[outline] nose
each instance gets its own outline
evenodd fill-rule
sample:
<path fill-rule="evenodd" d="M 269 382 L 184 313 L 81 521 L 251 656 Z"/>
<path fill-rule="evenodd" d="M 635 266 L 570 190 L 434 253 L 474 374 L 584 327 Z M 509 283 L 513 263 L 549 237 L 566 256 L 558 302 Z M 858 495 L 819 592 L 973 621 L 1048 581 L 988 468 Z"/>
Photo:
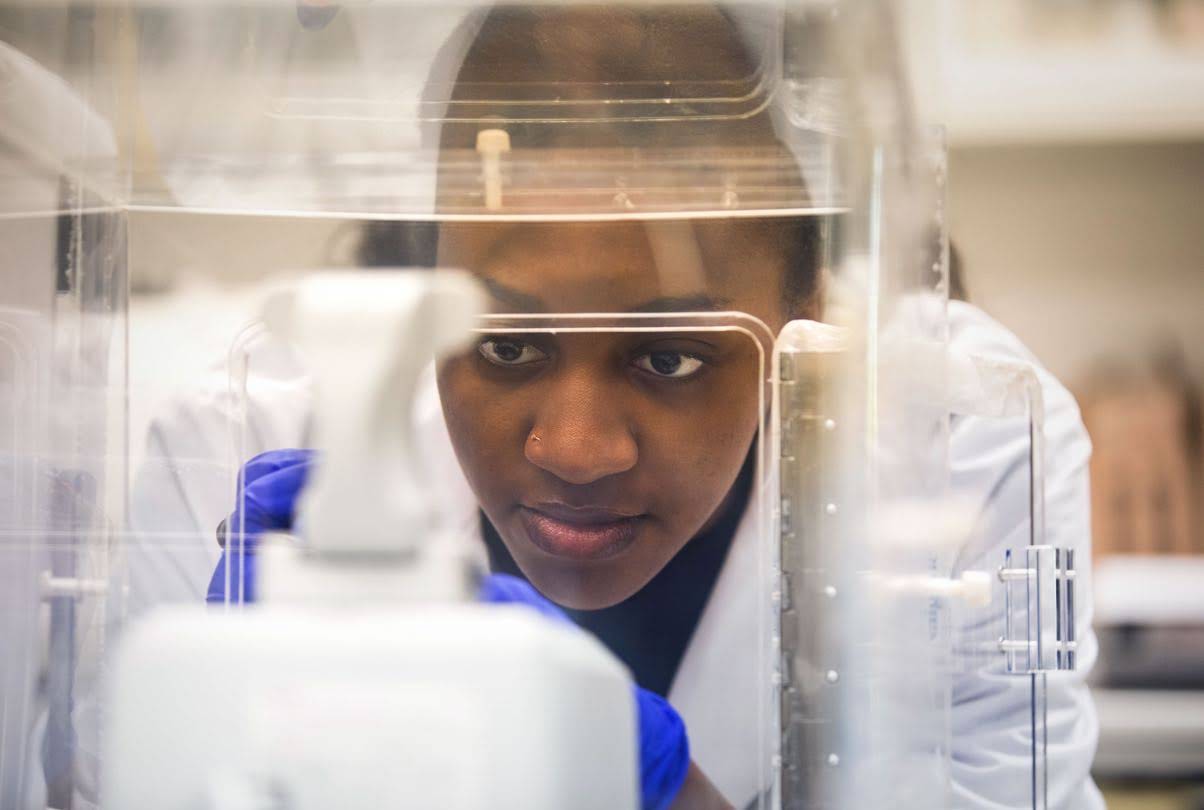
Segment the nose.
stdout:
<path fill-rule="evenodd" d="M 630 426 L 614 396 L 615 387 L 595 375 L 581 372 L 567 375 L 557 381 L 542 402 L 523 449 L 527 460 L 570 484 L 583 485 L 630 470 L 638 461 L 638 446 Z"/>

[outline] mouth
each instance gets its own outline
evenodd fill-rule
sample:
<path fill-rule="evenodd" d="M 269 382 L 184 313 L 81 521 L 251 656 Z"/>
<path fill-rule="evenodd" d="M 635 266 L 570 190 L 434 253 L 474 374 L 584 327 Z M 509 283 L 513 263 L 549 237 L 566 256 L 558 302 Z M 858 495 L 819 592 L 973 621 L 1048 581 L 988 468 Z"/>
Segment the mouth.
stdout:
<path fill-rule="evenodd" d="M 633 544 L 644 516 L 637 514 L 627 514 L 604 508 L 587 507 L 583 508 L 571 507 L 560 504 L 546 503 L 534 507 L 520 506 L 519 513 L 528 537 L 535 546 L 552 556 L 581 561 L 592 561 L 608 559 L 617 556 Z"/>

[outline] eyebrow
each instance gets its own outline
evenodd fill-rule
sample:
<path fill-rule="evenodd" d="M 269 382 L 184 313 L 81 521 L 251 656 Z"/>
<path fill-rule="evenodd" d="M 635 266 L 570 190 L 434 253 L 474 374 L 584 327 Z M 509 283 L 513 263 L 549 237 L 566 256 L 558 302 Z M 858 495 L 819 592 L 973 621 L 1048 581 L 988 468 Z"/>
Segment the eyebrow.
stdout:
<path fill-rule="evenodd" d="M 730 302 L 726 299 L 715 298 L 705 294 L 699 293 L 682 296 L 664 296 L 649 300 L 623 311 L 633 313 L 666 313 L 671 312 L 720 311 L 730 309 Z M 549 312 L 550 309 L 541 297 L 515 289 L 493 279 L 485 277 L 480 279 L 495 300 L 522 312 Z"/>
<path fill-rule="evenodd" d="M 512 307 L 521 312 L 546 312 L 547 308 L 542 299 L 537 296 L 520 291 L 488 277 L 478 277 L 493 298 L 506 305 Z"/>
<path fill-rule="evenodd" d="M 668 312 L 718 311 L 730 308 L 730 302 L 725 299 L 719 299 L 701 293 L 691 295 L 658 297 L 627 310 L 631 312 L 647 312 L 651 313 Z"/>

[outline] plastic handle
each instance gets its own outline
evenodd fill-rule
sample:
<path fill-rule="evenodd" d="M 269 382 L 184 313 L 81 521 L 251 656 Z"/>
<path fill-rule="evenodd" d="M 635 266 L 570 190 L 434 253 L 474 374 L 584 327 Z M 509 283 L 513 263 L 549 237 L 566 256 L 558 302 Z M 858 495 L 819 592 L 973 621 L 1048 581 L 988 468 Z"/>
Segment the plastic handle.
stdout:
<path fill-rule="evenodd" d="M 321 554 L 408 554 L 418 550 L 431 528 L 435 494 L 415 450 L 412 409 L 416 385 L 431 362 L 466 343 L 484 306 L 484 296 L 476 283 L 464 272 L 418 270 L 316 274 L 269 299 L 263 317 L 269 328 L 295 344 L 305 356 L 315 381 L 314 436 L 324 453 L 298 508 L 308 551 Z"/>

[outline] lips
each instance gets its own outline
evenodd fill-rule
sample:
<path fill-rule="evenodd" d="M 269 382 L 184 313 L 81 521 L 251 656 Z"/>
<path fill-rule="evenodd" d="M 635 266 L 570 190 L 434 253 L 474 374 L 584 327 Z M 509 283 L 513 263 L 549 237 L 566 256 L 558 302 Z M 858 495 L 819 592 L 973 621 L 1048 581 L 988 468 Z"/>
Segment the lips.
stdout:
<path fill-rule="evenodd" d="M 554 503 L 544 503 L 533 507 L 521 506 L 519 512 L 527 534 L 532 543 L 548 554 L 574 560 L 601 560 L 617 556 L 634 542 L 642 517 L 605 508 L 593 507 L 578 508 Z"/>

